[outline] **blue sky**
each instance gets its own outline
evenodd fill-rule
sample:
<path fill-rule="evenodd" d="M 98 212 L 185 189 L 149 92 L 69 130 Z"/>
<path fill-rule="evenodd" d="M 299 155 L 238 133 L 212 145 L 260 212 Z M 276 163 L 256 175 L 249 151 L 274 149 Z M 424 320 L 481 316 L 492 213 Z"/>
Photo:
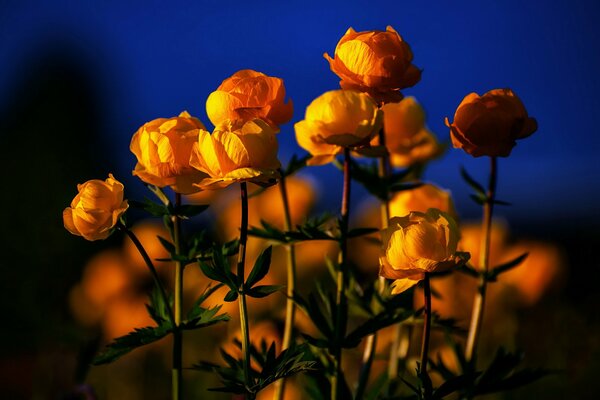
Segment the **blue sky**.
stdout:
<path fill-rule="evenodd" d="M 445 1 L 419 2 L 411 1 L 348 2 L 334 1 L 172 2 L 8 1 L 0 3 L 0 109 L 10 102 L 15 83 L 26 78 L 28 67 L 44 54 L 59 49 L 68 49 L 92 78 L 107 119 L 103 138 L 111 144 L 118 161 L 116 174 L 135 185 L 130 173 L 135 161 L 128 148 L 131 136 L 142 123 L 155 118 L 174 116 L 184 109 L 206 121 L 204 101 L 223 79 L 240 69 L 251 68 L 284 79 L 288 93 L 295 105 L 294 122 L 303 118 L 304 109 L 318 94 L 338 87 L 338 81 L 321 54 L 332 53 L 338 40 L 350 25 L 357 30 L 383 29 L 392 25 L 413 48 L 415 64 L 424 70 L 421 82 L 404 93 L 416 96 L 427 110 L 429 126 L 443 142 L 450 140 L 442 119 L 451 115 L 464 96 L 473 91 L 481 93 L 497 87 L 510 87 L 521 97 L 530 114 L 538 120 L 539 131 L 518 144 L 510 158 L 500 160 L 499 197 L 516 204 L 502 212 L 515 218 L 542 220 L 550 215 L 581 218 L 597 214 L 600 138 L 596 122 L 600 107 L 600 50 L 599 31 L 600 3 L 595 1 Z M 431 166 L 426 177 L 453 191 L 462 214 L 477 216 L 479 211 L 467 199 L 466 185 L 461 182 L 458 171 L 461 164 L 483 181 L 486 175 L 488 160 L 474 159 L 459 150 L 450 150 L 445 157 Z M 337 202 L 339 178 L 332 166 L 307 170 L 328 189 L 324 204 Z M 292 123 L 285 125 L 280 135 L 282 160 L 303 152 L 295 143 Z"/>

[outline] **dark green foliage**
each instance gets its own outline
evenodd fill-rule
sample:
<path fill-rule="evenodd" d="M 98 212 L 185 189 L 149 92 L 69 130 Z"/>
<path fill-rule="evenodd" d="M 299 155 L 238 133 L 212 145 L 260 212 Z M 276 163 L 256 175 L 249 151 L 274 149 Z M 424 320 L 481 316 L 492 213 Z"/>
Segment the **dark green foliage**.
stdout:
<path fill-rule="evenodd" d="M 114 361 L 126 354 L 137 348 L 156 341 L 162 338 L 173 331 L 170 322 L 164 322 L 161 326 L 154 327 L 136 328 L 134 331 L 124 336 L 117 338 L 110 344 L 99 354 L 93 360 L 93 365 L 99 365 L 109 363 Z"/>

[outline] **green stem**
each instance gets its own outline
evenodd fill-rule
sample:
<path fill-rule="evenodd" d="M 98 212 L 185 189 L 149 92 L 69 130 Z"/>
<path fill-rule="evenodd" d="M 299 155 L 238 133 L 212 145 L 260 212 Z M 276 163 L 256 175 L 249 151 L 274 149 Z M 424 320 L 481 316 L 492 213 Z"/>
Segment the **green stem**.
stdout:
<path fill-rule="evenodd" d="M 171 324 L 174 325 L 174 316 L 172 311 L 169 306 L 169 299 L 151 259 L 143 246 L 135 234 L 124 225 L 119 222 L 117 225 L 117 229 L 123 231 L 130 239 L 142 257 L 146 264 L 151 274 L 155 284 L 158 289 L 163 301 L 167 306 L 166 308 Z"/>
<path fill-rule="evenodd" d="M 282 350 L 289 348 L 291 344 L 295 318 L 295 305 L 293 298 L 296 282 L 296 271 L 295 248 L 294 244 L 286 244 L 287 262 L 287 288 L 286 313 L 284 330 L 282 346 Z M 282 171 L 279 185 L 284 211 L 284 229 L 291 232 L 292 226 L 288 195 L 285 180 L 286 178 Z M 285 378 L 276 381 L 275 386 L 274 400 L 282 400 L 285 390 Z"/>
<path fill-rule="evenodd" d="M 377 341 L 377 332 L 367 337 L 363 354 L 362 363 L 356 395 L 357 400 L 361 399 L 364 395 L 372 366 L 374 360 Z M 387 191 L 385 200 L 381 202 L 380 208 L 381 214 L 381 229 L 387 228 L 390 217 L 389 198 L 389 194 Z M 387 153 L 378 159 L 378 174 L 380 178 L 389 179 L 390 169 L 389 157 Z M 379 145 L 385 147 L 386 144 L 384 130 L 382 129 L 378 132 Z M 378 289 L 380 294 L 384 292 L 386 283 L 385 278 L 379 276 L 379 285 Z M 392 354 L 389 355 L 391 359 Z"/>
<path fill-rule="evenodd" d="M 423 281 L 424 285 L 424 320 L 421 353 L 421 360 L 419 372 L 420 376 L 424 377 L 427 372 L 428 356 L 430 338 L 431 324 L 431 295 L 430 278 L 428 273 L 426 273 Z M 430 398 L 431 393 L 429 393 L 429 385 L 424 385 L 424 391 L 423 396 L 425 399 Z"/>
<path fill-rule="evenodd" d="M 183 280 L 184 266 L 180 260 L 175 260 L 174 312 L 173 341 L 173 351 L 172 358 L 173 362 L 172 369 L 172 396 L 173 400 L 181 400 L 183 388 L 182 381 L 182 356 L 183 340 L 182 331 L 180 328 L 182 316 Z M 181 250 L 181 229 L 179 216 L 173 214 L 171 221 L 173 225 L 172 236 L 173 242 L 175 249 L 175 254 L 178 256 Z M 175 207 L 178 208 L 181 206 L 181 194 L 175 193 Z"/>
<path fill-rule="evenodd" d="M 345 294 L 347 278 L 347 236 L 349 220 L 351 180 L 350 171 L 350 150 L 346 147 L 344 150 L 344 162 L 343 171 L 344 171 L 340 229 L 340 264 L 338 268 L 336 280 L 337 291 L 336 294 L 336 305 L 335 340 L 333 352 L 334 367 L 334 374 L 331 379 L 331 400 L 341 400 L 341 390 L 342 364 L 342 343 L 345 336 L 347 315 L 347 299 Z"/>
<path fill-rule="evenodd" d="M 483 206 L 483 222 L 482 226 L 483 234 L 480 249 L 480 268 L 481 272 L 478 287 L 478 291 L 475 298 L 469 332 L 466 345 L 465 356 L 466 360 L 470 362 L 473 367 L 476 364 L 477 348 L 482 326 L 484 313 L 487 282 L 486 278 L 489 267 L 489 256 L 491 236 L 491 227 L 497 180 L 497 161 L 496 157 L 490 157 L 490 176 L 488 188 L 486 196 L 486 201 Z"/>
<path fill-rule="evenodd" d="M 245 383 L 247 388 L 252 387 L 251 376 L 250 343 L 250 338 L 248 320 L 248 314 L 246 302 L 245 285 L 245 265 L 248 225 L 248 199 L 247 182 L 240 183 L 241 195 L 241 218 L 239 248 L 237 268 L 237 274 L 239 281 L 239 308 L 242 339 L 242 352 L 244 376 Z"/>

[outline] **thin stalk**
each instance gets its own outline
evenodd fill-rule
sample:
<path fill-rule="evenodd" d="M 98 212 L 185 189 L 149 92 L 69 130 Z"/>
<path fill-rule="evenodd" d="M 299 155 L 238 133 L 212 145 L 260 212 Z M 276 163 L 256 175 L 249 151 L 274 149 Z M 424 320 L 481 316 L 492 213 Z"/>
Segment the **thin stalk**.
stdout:
<path fill-rule="evenodd" d="M 171 324 L 174 325 L 174 317 L 173 312 L 169 306 L 169 299 L 164 288 L 153 263 L 151 259 L 143 246 L 135 234 L 124 225 L 118 222 L 117 228 L 125 233 L 130 239 L 142 257 L 146 264 L 152 276 L 153 280 L 155 284 L 158 289 L 163 301 L 167 306 L 166 308 Z"/>
<path fill-rule="evenodd" d="M 182 354 L 183 340 L 182 331 L 180 328 L 182 316 L 183 278 L 184 266 L 180 260 L 175 260 L 175 277 L 174 300 L 174 324 L 173 328 L 172 381 L 172 399 L 179 400 L 183 397 L 182 394 L 183 389 L 182 384 Z M 181 232 L 180 219 L 176 214 L 170 217 L 173 225 L 172 237 L 176 255 L 179 255 L 181 248 Z M 181 194 L 175 193 L 175 207 L 178 208 L 181 206 Z"/>
<path fill-rule="evenodd" d="M 423 281 L 424 285 L 424 320 L 422 341 L 421 354 L 421 360 L 419 372 L 419 375 L 423 376 L 427 370 L 431 325 L 431 291 L 429 274 L 425 272 L 425 276 Z M 428 385 L 425 385 L 425 389 L 424 398 L 429 398 L 429 389 L 427 389 Z"/>
<path fill-rule="evenodd" d="M 486 196 L 486 201 L 483 206 L 483 221 L 482 226 L 483 234 L 480 249 L 480 267 L 481 273 L 478 285 L 478 291 L 475 298 L 465 352 L 465 357 L 474 367 L 476 362 L 477 348 L 478 343 L 483 321 L 487 283 L 486 277 L 489 267 L 489 256 L 491 236 L 491 227 L 497 180 L 497 161 L 496 157 L 490 157 L 490 175 L 488 188 Z"/>
<path fill-rule="evenodd" d="M 240 182 L 241 196 L 241 217 L 239 249 L 237 268 L 237 276 L 240 281 L 239 285 L 239 297 L 238 295 L 239 305 L 240 320 L 242 339 L 242 350 L 244 377 L 245 383 L 248 388 L 252 386 L 250 370 L 250 338 L 248 320 L 249 321 L 246 301 L 245 284 L 245 265 L 248 225 L 248 199 L 247 182 Z"/>
<path fill-rule="evenodd" d="M 282 350 L 289 348 L 292 342 L 292 336 L 295 318 L 295 304 L 293 299 L 296 283 L 296 269 L 295 248 L 294 244 L 286 244 L 287 262 L 287 288 L 286 313 L 284 330 L 282 346 Z M 284 211 L 284 227 L 285 231 L 291 231 L 292 227 L 288 195 L 285 180 L 285 176 L 282 172 L 279 185 Z M 285 378 L 276 381 L 275 386 L 274 400 L 282 400 L 285 390 Z"/>
<path fill-rule="evenodd" d="M 340 237 L 340 264 L 337 272 L 336 281 L 337 290 L 336 295 L 336 312 L 334 352 L 333 357 L 335 370 L 331 380 L 331 400 L 341 400 L 341 390 L 342 362 L 342 343 L 345 336 L 347 313 L 347 299 L 345 294 L 347 278 L 347 236 L 349 220 L 351 180 L 350 171 L 350 148 L 344 147 L 344 161 L 343 170 L 344 174 L 343 183 L 343 190 L 341 208 Z"/>
<path fill-rule="evenodd" d="M 362 363 L 356 395 L 357 400 L 361 399 L 364 395 L 372 366 L 375 355 L 375 351 L 377 342 L 377 332 L 367 337 L 363 354 Z M 389 198 L 386 185 L 386 196 L 385 200 L 381 202 L 380 206 L 381 218 L 381 229 L 387 228 L 390 217 Z M 390 174 L 390 166 L 388 153 L 378 159 L 378 175 L 387 180 Z M 378 289 L 380 293 L 384 293 L 386 281 L 384 277 L 378 277 L 379 285 Z M 385 147 L 385 135 L 382 128 L 378 134 L 379 145 Z"/>

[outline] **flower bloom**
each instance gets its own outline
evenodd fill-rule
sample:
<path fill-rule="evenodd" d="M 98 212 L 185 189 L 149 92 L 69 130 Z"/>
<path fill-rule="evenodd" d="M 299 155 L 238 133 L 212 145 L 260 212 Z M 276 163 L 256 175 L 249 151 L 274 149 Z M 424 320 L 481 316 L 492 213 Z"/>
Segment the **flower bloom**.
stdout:
<path fill-rule="evenodd" d="M 432 159 L 438 156 L 442 153 L 443 149 L 433 134 L 425 125 L 425 112 L 421 106 L 414 97 L 406 97 L 399 102 L 391 103 L 387 103 L 381 107 L 384 115 L 383 120 L 383 129 L 385 136 L 385 144 L 390 154 L 390 161 L 393 166 L 400 167 L 406 167 L 418 163 L 423 163 Z M 378 144 L 378 140 L 376 137 L 371 144 L 375 145 Z"/>
<path fill-rule="evenodd" d="M 160 187 L 171 186 L 174 191 L 178 193 L 187 194 L 199 191 L 193 184 L 198 182 L 207 176 L 201 172 L 191 167 L 189 161 L 192 147 L 197 140 L 199 132 L 206 128 L 200 121 L 184 111 L 177 117 L 156 119 L 145 124 L 134 134 L 130 145 L 130 149 L 136 157 L 138 162 L 133 173 L 146 183 Z"/>
<path fill-rule="evenodd" d="M 436 209 L 429 209 L 426 213 L 412 212 L 408 216 L 391 218 L 388 227 L 382 231 L 382 239 L 383 245 L 380 257 L 380 275 L 389 279 L 394 279 L 392 294 L 398 294 L 408 289 L 423 279 L 426 273 L 444 271 L 458 264 L 460 257 L 456 252 L 459 235 L 458 228 L 452 218 Z"/>
<path fill-rule="evenodd" d="M 217 126 L 227 120 L 251 120 L 257 118 L 263 119 L 273 126 L 278 126 L 287 122 L 293 117 L 293 105 L 291 101 L 285 103 L 285 87 L 282 79 L 275 77 L 271 77 L 259 72 L 248 69 L 239 71 L 223 81 L 216 91 L 210 94 L 206 102 L 206 108 L 207 114 L 212 123 Z"/>
<path fill-rule="evenodd" d="M 476 93 L 471 93 L 464 98 L 457 109 L 452 123 L 446 118 L 445 123 L 450 129 L 452 143 L 455 148 L 461 148 L 474 157 L 484 156 L 499 157 L 505 157 L 509 155 L 517 140 L 527 137 L 537 130 L 537 123 L 534 118 L 530 118 L 521 100 L 509 89 L 494 89 L 480 96 Z"/>
<path fill-rule="evenodd" d="M 407 215 L 412 211 L 425 212 L 431 208 L 435 208 L 455 218 L 457 214 L 454 206 L 450 192 L 442 189 L 434 184 L 427 183 L 413 189 L 397 192 L 390 201 L 389 207 L 391 216 L 402 216 Z"/>
<path fill-rule="evenodd" d="M 381 126 L 382 114 L 375 103 L 365 94 L 347 90 L 333 90 L 325 93 L 313 100 L 306 110 L 305 119 L 295 124 L 296 138 L 299 145 L 313 155 L 308 165 L 321 165 L 332 161 L 338 153 L 343 152 L 344 147 L 359 147 L 368 145 L 371 139 L 379 130 Z"/>
<path fill-rule="evenodd" d="M 84 237 L 87 240 L 93 241 L 107 238 L 118 221 L 119 217 L 127 210 L 128 206 L 127 200 L 124 200 L 124 188 L 123 184 L 115 179 L 111 173 L 105 181 L 99 180 L 91 180 L 77 186 L 78 193 L 73 200 L 70 207 L 65 208 L 63 212 L 63 220 L 65 228 L 72 234 Z"/>
<path fill-rule="evenodd" d="M 352 89 L 368 93 L 378 102 L 397 101 L 403 97 L 398 90 L 413 86 L 420 80 L 421 72 L 417 67 L 412 64 L 413 55 L 409 46 L 393 28 L 388 26 L 385 31 L 370 31 L 356 32 L 350 27 L 337 44 L 333 60 L 326 52 L 323 56 L 329 61 L 331 70 L 341 78 L 340 85 L 343 89 Z"/>
<path fill-rule="evenodd" d="M 277 157 L 278 145 L 275 134 L 279 131 L 262 120 L 257 119 L 250 121 L 227 121 L 216 127 L 212 135 L 205 130 L 201 130 L 196 143 L 194 143 L 190 161 L 190 165 L 209 176 L 195 185 L 202 189 L 219 189 L 236 182 L 248 181 L 265 186 L 275 183 L 279 175 L 278 170 L 281 166 Z"/>

